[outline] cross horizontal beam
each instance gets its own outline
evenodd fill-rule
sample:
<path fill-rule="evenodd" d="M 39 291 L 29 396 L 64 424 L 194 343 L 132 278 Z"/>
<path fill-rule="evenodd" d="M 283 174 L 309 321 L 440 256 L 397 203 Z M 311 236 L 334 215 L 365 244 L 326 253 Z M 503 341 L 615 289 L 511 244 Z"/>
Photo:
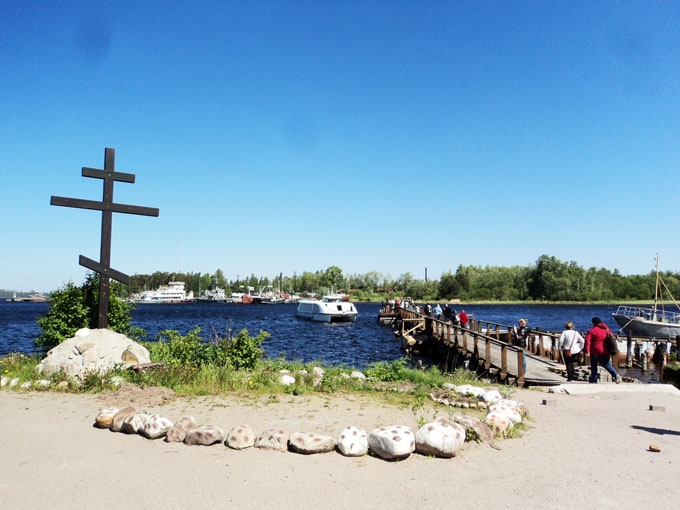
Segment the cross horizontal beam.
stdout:
<path fill-rule="evenodd" d="M 128 285 L 130 280 L 129 276 L 121 272 L 115 270 L 97 262 L 87 257 L 80 255 L 79 260 L 79 264 L 95 272 L 102 274 L 122 283 Z"/>
<path fill-rule="evenodd" d="M 159 215 L 159 208 L 154 208 L 146 207 L 123 204 L 109 203 L 80 199 L 69 198 L 65 197 L 53 196 L 52 195 L 50 205 L 106 211 L 158 217 Z"/>
<path fill-rule="evenodd" d="M 96 169 L 86 167 L 82 167 L 82 176 L 85 177 L 105 179 L 109 179 L 115 181 L 131 183 L 135 183 L 135 174 L 124 173 L 120 172 Z"/>

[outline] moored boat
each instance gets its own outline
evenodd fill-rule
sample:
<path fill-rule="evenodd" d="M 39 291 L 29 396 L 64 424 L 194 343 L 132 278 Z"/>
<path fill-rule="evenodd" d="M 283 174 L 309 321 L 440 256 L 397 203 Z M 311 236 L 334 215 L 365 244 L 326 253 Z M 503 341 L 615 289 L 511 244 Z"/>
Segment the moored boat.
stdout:
<path fill-rule="evenodd" d="M 657 254 L 656 261 L 656 288 L 653 306 L 633 306 L 621 305 L 613 315 L 614 320 L 618 323 L 623 333 L 639 337 L 647 337 L 659 339 L 675 339 L 680 338 L 680 307 L 668 290 L 659 273 L 659 258 Z M 674 310 L 667 310 L 664 302 L 663 293 L 664 288 L 669 296 L 674 306 Z"/>
<path fill-rule="evenodd" d="M 227 296 L 224 289 L 218 288 L 202 291 L 196 301 L 203 302 L 214 302 L 227 303 L 232 302 L 231 297 Z"/>
<path fill-rule="evenodd" d="M 357 310 L 353 303 L 343 300 L 342 296 L 338 295 L 325 295 L 322 300 L 299 300 L 296 316 L 303 318 L 325 322 L 355 322 L 358 314 Z"/>
<path fill-rule="evenodd" d="M 179 281 L 172 281 L 166 286 L 162 286 L 155 290 L 147 291 L 142 292 L 140 295 L 132 298 L 132 301 L 138 303 L 177 303 L 194 301 L 193 290 L 186 294 L 185 289 L 185 282 Z"/>

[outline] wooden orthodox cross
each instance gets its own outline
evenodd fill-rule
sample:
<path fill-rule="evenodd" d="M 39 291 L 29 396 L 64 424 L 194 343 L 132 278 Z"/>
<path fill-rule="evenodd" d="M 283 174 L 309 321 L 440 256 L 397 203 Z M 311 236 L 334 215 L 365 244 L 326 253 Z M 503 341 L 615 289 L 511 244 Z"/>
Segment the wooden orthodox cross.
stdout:
<path fill-rule="evenodd" d="M 109 277 L 124 284 L 129 284 L 129 276 L 113 269 L 110 266 L 112 221 L 112 213 L 116 212 L 158 217 L 160 209 L 113 203 L 113 196 L 114 181 L 134 183 L 136 175 L 114 171 L 115 163 L 115 148 L 105 148 L 105 155 L 104 170 L 82 167 L 82 177 L 103 179 L 103 198 L 101 202 L 79 199 L 52 196 L 50 205 L 97 210 L 102 211 L 101 245 L 99 263 L 80 254 L 79 264 L 99 274 L 99 304 L 98 327 L 103 329 L 108 327 L 109 282 Z"/>

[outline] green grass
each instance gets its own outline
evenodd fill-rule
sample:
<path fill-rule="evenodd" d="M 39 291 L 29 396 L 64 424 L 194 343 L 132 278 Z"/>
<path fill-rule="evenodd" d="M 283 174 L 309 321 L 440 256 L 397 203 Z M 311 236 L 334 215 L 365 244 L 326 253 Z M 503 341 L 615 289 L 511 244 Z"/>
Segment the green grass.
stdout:
<path fill-rule="evenodd" d="M 305 363 L 278 358 L 262 361 L 252 370 L 236 370 L 230 367 L 210 364 L 198 366 L 177 366 L 167 365 L 158 369 L 141 372 L 119 369 L 103 375 L 91 374 L 80 386 L 61 373 L 50 377 L 51 385 L 47 391 L 55 390 L 58 383 L 66 380 L 68 387 L 60 386 L 60 391 L 87 393 L 105 392 L 114 389 L 111 379 L 115 377 L 139 385 L 167 387 L 182 396 L 192 396 L 238 394 L 264 395 L 358 393 L 393 394 L 398 402 L 404 405 L 417 405 L 425 399 L 433 388 L 441 388 L 444 383 L 461 384 L 482 384 L 473 372 L 461 370 L 451 373 L 443 373 L 435 368 L 424 370 L 408 368 L 406 359 L 371 364 L 362 372 L 368 377 L 364 380 L 348 377 L 355 368 L 340 366 L 322 366 L 318 363 Z M 19 354 L 11 354 L 0 359 L 0 373 L 10 379 L 18 378 L 19 384 L 31 381 L 33 389 L 37 387 L 36 382 L 44 377 L 35 369 L 41 359 Z M 282 370 L 288 370 L 297 382 L 286 387 L 279 382 Z M 315 379 L 312 368 L 321 366 L 325 374 L 321 380 Z"/>

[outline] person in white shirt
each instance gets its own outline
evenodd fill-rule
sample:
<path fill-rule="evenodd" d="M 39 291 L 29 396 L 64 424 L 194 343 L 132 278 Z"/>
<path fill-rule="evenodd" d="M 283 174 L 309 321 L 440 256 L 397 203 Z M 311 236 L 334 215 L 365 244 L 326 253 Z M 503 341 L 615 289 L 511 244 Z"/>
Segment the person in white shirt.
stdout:
<path fill-rule="evenodd" d="M 569 382 L 575 380 L 575 363 L 585 344 L 585 340 L 579 332 L 573 329 L 574 327 L 572 320 L 565 323 L 565 329 L 562 333 L 559 339 L 559 348 L 562 353 L 566 367 L 567 373 L 567 381 Z"/>

